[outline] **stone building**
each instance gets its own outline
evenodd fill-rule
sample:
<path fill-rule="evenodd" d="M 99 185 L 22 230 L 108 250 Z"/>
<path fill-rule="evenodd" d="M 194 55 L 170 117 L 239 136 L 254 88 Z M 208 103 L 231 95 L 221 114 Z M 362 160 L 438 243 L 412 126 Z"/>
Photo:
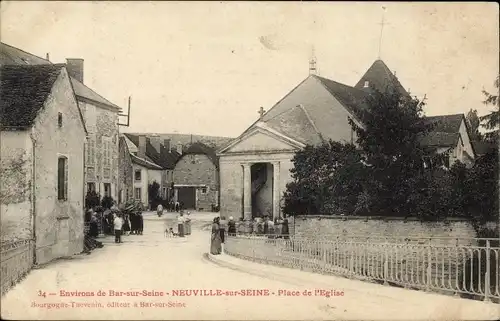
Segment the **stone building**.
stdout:
<path fill-rule="evenodd" d="M 174 180 L 175 198 L 187 209 L 195 209 L 201 211 L 211 210 L 213 206 L 219 206 L 219 171 L 218 160 L 215 149 L 199 142 L 195 142 L 187 147 L 183 153 L 176 162 L 173 176 Z"/>
<path fill-rule="evenodd" d="M 282 196 L 287 183 L 291 181 L 292 158 L 296 151 L 308 145 L 316 145 L 326 140 L 355 143 L 356 137 L 348 121 L 349 117 L 359 126 L 363 126 L 360 115 L 362 111 L 367 108 L 366 99 L 374 88 L 379 90 L 394 89 L 405 95 L 409 95 L 396 77 L 382 60 L 376 60 L 354 87 L 345 85 L 312 73 L 296 87 L 264 114 L 237 138 L 219 151 L 221 196 L 221 215 L 231 215 L 248 219 L 257 216 L 268 215 L 272 217 L 281 217 Z M 456 160 L 467 161 L 475 158 L 463 117 L 451 115 L 428 120 L 437 124 L 435 131 L 421 143 L 435 149 L 437 152 L 453 151 L 449 163 Z"/>
<path fill-rule="evenodd" d="M 133 198 L 133 166 L 131 156 L 124 136 L 120 134 L 119 143 L 119 152 L 118 161 L 119 165 L 118 182 L 118 198 L 117 200 L 118 204 L 122 204 Z"/>
<path fill-rule="evenodd" d="M 85 191 L 94 190 L 102 196 L 111 196 L 114 200 L 118 200 L 118 192 L 117 188 L 118 176 L 118 137 L 119 133 L 118 116 L 121 111 L 119 107 L 106 99 L 84 84 L 84 60 L 71 58 L 66 60 L 66 67 L 71 80 L 73 91 L 83 115 L 88 132 L 88 142 L 86 146 Z M 5 64 L 29 65 L 52 64 L 49 59 L 45 59 L 0 42 L 0 63 Z"/>
<path fill-rule="evenodd" d="M 70 77 L 64 65 L 57 64 L 15 65 L 5 65 L 6 59 L 2 59 L 1 74 L 0 124 L 1 158 L 1 232 L 2 240 L 11 240 L 17 238 L 32 238 L 36 239 L 35 254 L 35 262 L 41 264 L 53 259 L 78 253 L 83 249 L 84 164 L 84 146 L 87 134 L 84 121 L 73 91 Z"/>

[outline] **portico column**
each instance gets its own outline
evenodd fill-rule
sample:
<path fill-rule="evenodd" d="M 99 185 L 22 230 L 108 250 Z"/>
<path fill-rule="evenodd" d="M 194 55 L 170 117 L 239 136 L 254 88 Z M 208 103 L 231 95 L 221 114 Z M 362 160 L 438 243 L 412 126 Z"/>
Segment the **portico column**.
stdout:
<path fill-rule="evenodd" d="M 252 217 L 251 191 L 251 167 L 250 169 L 251 164 L 247 163 L 244 163 L 246 164 L 243 164 L 243 193 L 244 217 L 245 221 L 246 219 L 250 220 Z"/>
<path fill-rule="evenodd" d="M 273 162 L 273 219 L 279 217 L 280 209 L 280 162 Z"/>

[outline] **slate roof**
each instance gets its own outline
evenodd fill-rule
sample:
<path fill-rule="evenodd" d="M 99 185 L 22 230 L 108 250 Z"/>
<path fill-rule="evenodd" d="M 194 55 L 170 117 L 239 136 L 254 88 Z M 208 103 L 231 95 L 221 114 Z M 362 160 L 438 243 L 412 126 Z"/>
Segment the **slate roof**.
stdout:
<path fill-rule="evenodd" d="M 498 146 L 497 144 L 481 141 L 471 141 L 474 151 L 475 152 L 477 156 L 482 156 L 489 152 L 493 151 L 498 150 Z"/>
<path fill-rule="evenodd" d="M 364 88 L 365 81 L 369 81 L 369 86 L 374 88 L 380 91 L 384 91 L 388 89 L 393 89 L 397 90 L 400 94 L 404 95 L 408 95 L 408 93 L 401 84 L 398 79 L 382 60 L 379 59 L 375 61 L 365 73 L 354 87 L 358 89 L 363 90 L 369 92 L 371 88 Z"/>
<path fill-rule="evenodd" d="M 146 157 L 147 157 L 158 166 L 164 169 L 174 169 L 177 161 L 180 156 L 175 150 L 167 151 L 165 147 L 161 143 L 161 150 L 157 151 L 150 141 L 146 141 Z M 128 133 L 123 134 L 137 147 L 139 146 L 139 135 L 132 134 Z"/>
<path fill-rule="evenodd" d="M 0 67 L 0 79 L 1 83 L 0 88 L 0 125 L 4 127 L 14 127 L 27 128 L 32 126 L 39 112 L 44 106 L 46 100 L 51 92 L 52 88 L 64 65 L 50 64 L 52 65 L 4 65 Z"/>
<path fill-rule="evenodd" d="M 149 169 L 158 170 L 162 170 L 163 168 L 155 164 L 143 159 L 136 156 L 132 154 L 130 154 L 131 159 L 133 163 L 143 166 Z"/>
<path fill-rule="evenodd" d="M 192 143 L 190 142 L 200 142 L 208 146 L 218 148 L 223 146 L 234 139 L 229 137 L 213 136 L 209 136 L 205 135 L 169 133 L 141 133 L 142 135 L 151 136 L 155 136 L 162 140 L 170 139 L 171 145 L 175 150 L 177 143 L 181 143 L 184 147 Z M 130 135 L 138 136 L 140 133 L 127 133 Z"/>
<path fill-rule="evenodd" d="M 18 48 L 0 42 L 0 65 L 43 65 L 52 64 L 50 61 L 24 51 Z M 120 112 L 121 108 L 98 94 L 93 90 L 79 81 L 73 78 L 71 78 L 72 85 L 76 96 L 82 97 L 105 105 L 109 108 L 115 109 L 115 110 Z"/>
<path fill-rule="evenodd" d="M 420 142 L 423 146 L 446 147 L 452 147 L 457 146 L 460 134 L 458 132 L 454 133 L 442 132 L 429 132 L 426 136 L 421 139 Z"/>

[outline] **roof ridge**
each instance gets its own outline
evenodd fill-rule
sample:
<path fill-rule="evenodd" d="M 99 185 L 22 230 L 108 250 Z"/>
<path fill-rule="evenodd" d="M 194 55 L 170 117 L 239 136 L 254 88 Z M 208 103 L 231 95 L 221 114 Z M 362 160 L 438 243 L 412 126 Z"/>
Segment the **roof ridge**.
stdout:
<path fill-rule="evenodd" d="M 324 141 L 324 139 L 321 133 L 318 129 L 315 123 L 311 117 L 309 113 L 306 109 L 303 104 L 299 104 L 298 106 L 305 114 L 307 118 L 311 124 L 318 135 L 321 141 Z"/>
<path fill-rule="evenodd" d="M 29 55 L 33 56 L 37 58 L 48 62 L 48 64 L 53 64 L 53 63 L 46 59 L 31 53 L 19 48 L 8 44 L 4 42 L 0 42 L 0 44 L 2 44 L 15 49 L 20 51 L 28 55 Z"/>

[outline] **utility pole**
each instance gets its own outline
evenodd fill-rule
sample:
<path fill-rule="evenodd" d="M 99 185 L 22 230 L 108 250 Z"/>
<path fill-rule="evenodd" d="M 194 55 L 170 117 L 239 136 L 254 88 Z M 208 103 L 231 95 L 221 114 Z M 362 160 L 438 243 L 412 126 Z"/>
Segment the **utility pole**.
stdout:
<path fill-rule="evenodd" d="M 127 117 L 127 121 L 126 124 L 120 123 L 117 124 L 120 126 L 129 127 L 130 117 L 131 100 L 131 96 L 129 96 L 128 101 L 128 110 L 127 114 L 123 114 L 121 113 L 117 115 L 120 116 L 125 116 Z"/>

